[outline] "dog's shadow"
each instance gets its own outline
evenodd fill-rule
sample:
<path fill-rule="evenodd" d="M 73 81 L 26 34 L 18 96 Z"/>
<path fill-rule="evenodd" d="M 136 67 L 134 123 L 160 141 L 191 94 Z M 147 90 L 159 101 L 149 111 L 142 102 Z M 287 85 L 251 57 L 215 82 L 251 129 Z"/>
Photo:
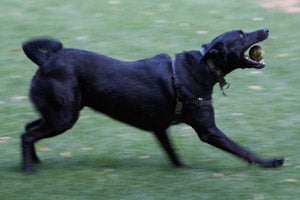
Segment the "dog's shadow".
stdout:
<path fill-rule="evenodd" d="M 36 170 L 32 174 L 49 173 L 49 174 L 62 173 L 68 171 L 68 173 L 73 173 L 85 171 L 92 171 L 96 173 L 105 174 L 112 173 L 118 171 L 129 171 L 136 170 L 139 174 L 142 170 L 148 173 L 154 172 L 152 173 L 162 172 L 178 174 L 183 173 L 209 173 L 214 174 L 217 176 L 223 174 L 229 174 L 233 172 L 237 174 L 243 174 L 251 168 L 259 168 L 256 166 L 250 166 L 243 163 L 239 164 L 235 164 L 223 166 L 218 166 L 207 164 L 208 165 L 203 164 L 199 165 L 198 163 L 190 164 L 192 163 L 186 163 L 186 165 L 182 167 L 175 167 L 171 165 L 168 161 L 164 159 L 163 155 L 159 156 L 155 155 L 155 157 L 145 156 L 131 157 L 119 158 L 111 156 L 105 155 L 100 156 L 94 155 L 77 155 L 70 157 L 50 156 L 45 158 L 39 163 L 34 165 Z M 21 170 L 18 165 L 13 165 L 10 169 L 6 169 L 7 171 L 14 172 L 20 172 Z"/>

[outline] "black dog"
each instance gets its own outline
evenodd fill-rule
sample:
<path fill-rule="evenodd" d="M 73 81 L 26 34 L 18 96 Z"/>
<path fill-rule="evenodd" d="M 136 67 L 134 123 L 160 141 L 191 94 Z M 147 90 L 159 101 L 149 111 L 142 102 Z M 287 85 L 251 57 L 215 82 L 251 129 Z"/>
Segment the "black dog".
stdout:
<path fill-rule="evenodd" d="M 95 53 L 77 49 L 63 48 L 62 43 L 51 39 L 40 39 L 27 42 L 23 45 L 24 52 L 39 67 L 31 83 L 30 90 L 30 96 L 31 100 L 41 115 L 41 118 L 28 124 L 22 137 L 22 147 L 23 157 L 22 170 L 27 171 L 33 171 L 32 162 L 38 162 L 39 160 L 34 147 L 34 143 L 41 139 L 56 136 L 71 128 L 78 119 L 80 110 L 85 106 L 104 113 L 116 119 L 141 129 L 153 132 L 175 166 L 183 166 L 171 145 L 166 131 L 171 124 L 182 122 L 187 124 L 194 128 L 201 140 L 244 159 L 250 163 L 254 163 L 264 167 L 280 167 L 284 162 L 284 158 L 262 159 L 230 139 L 220 130 L 215 126 L 214 111 L 211 100 L 214 86 L 218 81 L 222 89 L 226 84 L 225 75 L 238 68 L 255 68 L 260 69 L 266 65 L 262 62 L 257 62 L 244 55 L 245 51 L 253 44 L 265 40 L 268 36 L 268 29 L 263 29 L 248 33 L 238 30 L 227 32 L 217 37 L 211 42 L 203 45 L 200 51 L 194 50 L 177 54 L 174 59 L 165 54 L 160 54 L 153 57 L 131 62 L 125 62 Z"/>

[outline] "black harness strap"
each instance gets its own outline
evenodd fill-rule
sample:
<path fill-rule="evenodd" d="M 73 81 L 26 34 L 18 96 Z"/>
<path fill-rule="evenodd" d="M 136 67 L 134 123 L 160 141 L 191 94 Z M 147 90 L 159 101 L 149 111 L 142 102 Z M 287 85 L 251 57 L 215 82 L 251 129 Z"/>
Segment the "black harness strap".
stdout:
<path fill-rule="evenodd" d="M 175 119 L 180 118 L 178 117 L 182 114 L 183 102 L 181 101 L 182 99 L 181 88 L 182 86 L 178 79 L 175 69 L 175 59 L 172 59 L 172 78 L 175 91 L 176 96 L 176 100 L 175 113 Z"/>
<path fill-rule="evenodd" d="M 202 98 L 201 97 L 197 98 L 193 97 L 186 100 L 184 100 L 183 96 L 182 87 L 183 87 L 177 76 L 176 72 L 175 61 L 177 60 L 173 59 L 172 60 L 172 79 L 175 92 L 176 96 L 176 104 L 175 108 L 174 117 L 173 123 L 179 123 L 180 121 L 180 117 L 181 117 L 184 104 L 189 105 L 193 105 L 199 107 L 201 107 L 207 105 L 212 105 L 212 100 L 205 100 Z"/>

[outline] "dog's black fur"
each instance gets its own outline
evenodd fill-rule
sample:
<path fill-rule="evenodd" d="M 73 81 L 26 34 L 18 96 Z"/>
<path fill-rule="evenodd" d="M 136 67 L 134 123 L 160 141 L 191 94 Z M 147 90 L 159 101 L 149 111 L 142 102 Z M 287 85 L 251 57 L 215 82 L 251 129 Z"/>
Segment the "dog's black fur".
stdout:
<path fill-rule="evenodd" d="M 245 51 L 252 45 L 269 37 L 267 28 L 249 33 L 245 33 L 239 30 L 227 32 L 217 37 L 213 41 L 202 46 L 205 51 L 204 55 L 196 50 L 180 53 L 175 56 L 172 72 L 172 58 L 166 54 L 160 54 L 153 57 L 131 62 L 122 61 L 91 52 L 77 49 L 63 48 L 62 43 L 52 39 L 39 39 L 29 41 L 23 44 L 23 50 L 30 59 L 39 66 L 38 70 L 32 80 L 30 88 L 30 96 L 31 100 L 41 115 L 41 118 L 28 124 L 22 137 L 22 156 L 23 160 L 22 167 L 23 171 L 33 171 L 32 162 L 38 162 L 39 158 L 35 152 L 34 143 L 41 139 L 56 136 L 71 128 L 78 119 L 80 110 L 85 106 L 109 115 L 113 118 L 141 129 L 153 132 L 175 166 L 184 166 L 173 150 L 168 138 L 166 131 L 174 120 L 174 111 L 180 94 L 183 105 L 182 113 L 176 120 L 187 124 L 194 128 L 201 140 L 244 159 L 250 163 L 254 163 L 264 167 L 280 167 L 284 162 L 284 158 L 262 159 L 230 139 L 215 125 L 214 112 L 213 106 L 209 103 L 201 105 L 190 103 L 185 103 L 200 97 L 209 102 L 212 98 L 213 86 L 218 82 L 218 78 L 208 66 L 207 61 L 211 61 L 225 75 L 238 68 L 263 68 L 265 63 L 253 61 L 244 55 Z M 174 74 L 181 87 L 177 92 L 174 83 Z"/>

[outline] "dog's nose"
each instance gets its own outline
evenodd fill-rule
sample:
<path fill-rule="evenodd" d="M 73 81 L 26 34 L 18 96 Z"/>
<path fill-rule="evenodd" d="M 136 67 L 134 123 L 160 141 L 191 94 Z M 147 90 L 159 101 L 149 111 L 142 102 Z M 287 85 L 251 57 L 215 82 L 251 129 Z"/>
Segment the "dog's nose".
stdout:
<path fill-rule="evenodd" d="M 264 28 L 264 32 L 267 33 L 269 33 L 269 29 L 268 28 Z"/>

